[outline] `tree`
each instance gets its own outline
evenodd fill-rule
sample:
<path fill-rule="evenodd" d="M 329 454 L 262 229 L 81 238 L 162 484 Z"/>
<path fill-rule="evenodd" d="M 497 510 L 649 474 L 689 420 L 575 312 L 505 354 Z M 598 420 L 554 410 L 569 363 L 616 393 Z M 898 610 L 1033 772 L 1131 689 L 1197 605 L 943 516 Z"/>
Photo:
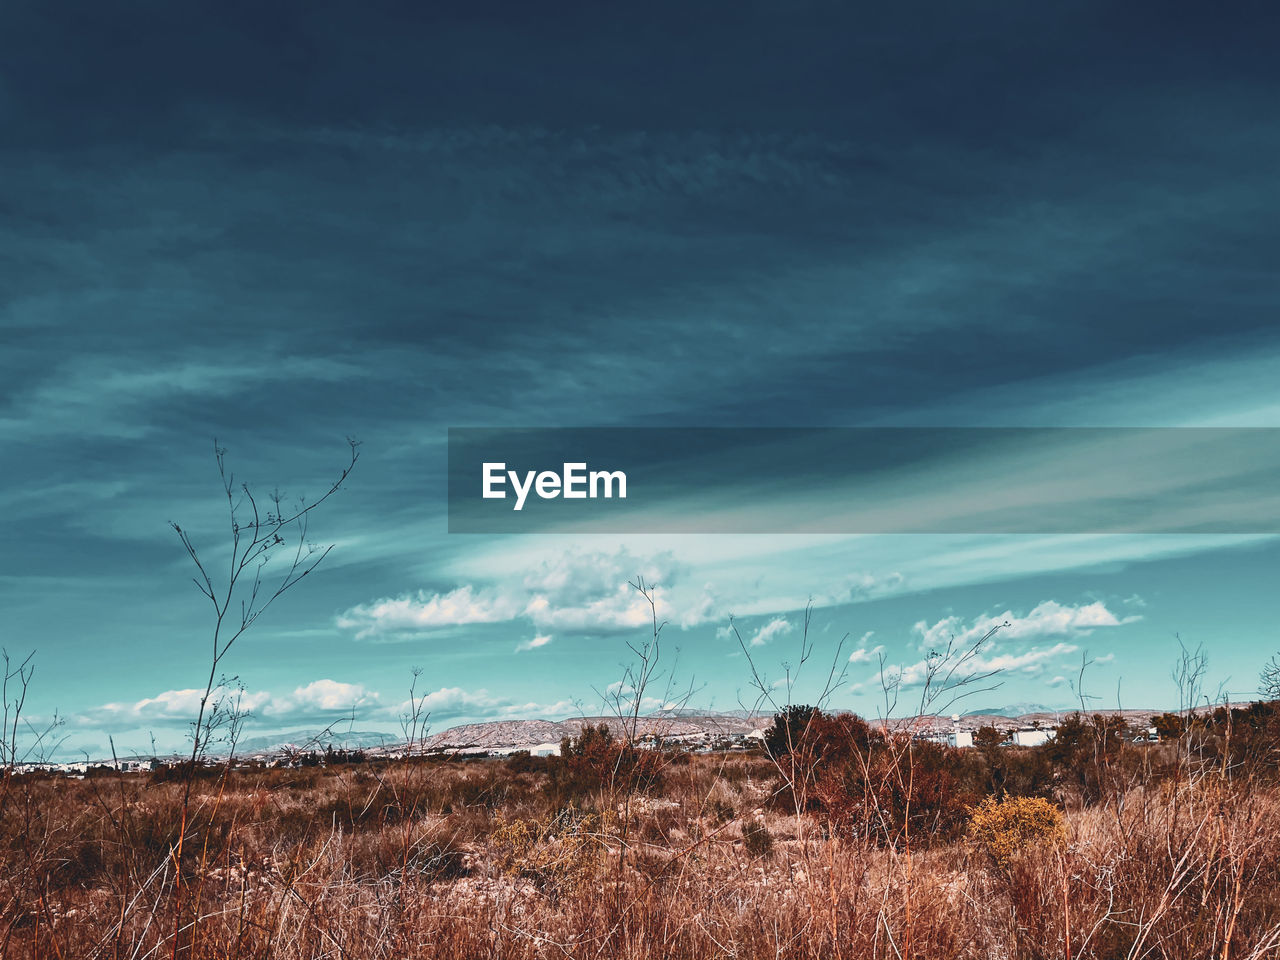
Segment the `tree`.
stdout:
<path fill-rule="evenodd" d="M 797 750 L 802 742 L 809 727 L 819 712 L 818 708 L 812 706 L 799 704 L 790 704 L 776 714 L 770 727 L 765 731 L 764 742 L 768 755 L 776 760 L 791 754 Z"/>
<path fill-rule="evenodd" d="M 1011 739 L 1011 734 L 1001 731 L 992 725 L 982 725 L 973 733 L 973 745 L 978 748 L 989 749 L 999 747 Z"/>
<path fill-rule="evenodd" d="M 273 603 L 316 569 L 332 549 L 332 545 L 320 548 L 308 539 L 309 516 L 341 487 L 359 459 L 358 442 L 349 438 L 350 460 L 323 495 L 309 504 L 303 496 L 288 504 L 278 489 L 272 492 L 262 506 L 248 484 L 237 484 L 226 466 L 226 449 L 214 442 L 215 459 L 226 499 L 231 540 L 231 554 L 227 572 L 222 579 L 202 559 L 189 533 L 176 522 L 169 522 L 198 571 L 192 582 L 213 607 L 209 673 L 193 729 L 192 764 L 202 756 L 217 716 L 220 702 L 212 702 L 219 668 L 232 646 Z M 282 555 L 286 559 L 274 568 L 275 578 L 268 584 L 268 566 Z"/>
<path fill-rule="evenodd" d="M 637 747 L 630 739 L 616 739 L 607 722 L 596 725 L 587 724 L 576 738 L 565 737 L 561 740 L 559 756 L 552 758 L 547 786 L 549 793 L 562 801 L 570 801 L 598 791 L 605 791 L 610 799 L 606 805 L 610 807 L 618 789 L 624 790 L 623 810 L 627 810 L 631 795 L 660 785 L 665 757 L 658 751 Z M 618 838 L 625 843 L 625 831 Z"/>
<path fill-rule="evenodd" d="M 348 437 L 349 461 L 322 495 L 309 503 L 304 496 L 288 502 L 278 488 L 261 500 L 246 482 L 237 483 L 226 462 L 226 449 L 214 441 L 214 454 L 226 504 L 230 541 L 230 560 L 216 568 L 202 558 L 190 533 L 176 522 L 169 522 L 197 570 L 192 582 L 212 607 L 209 655 L 209 671 L 192 728 L 192 746 L 181 805 L 181 824 L 173 852 L 179 896 L 175 898 L 175 949 L 181 914 L 182 854 L 189 826 L 191 799 L 197 766 L 218 730 L 230 731 L 231 743 L 244 715 L 239 708 L 239 694 L 214 695 L 232 683 L 219 680 L 219 669 L 234 643 L 281 597 L 317 568 L 334 546 L 318 546 L 308 538 L 310 515 L 340 489 L 359 459 L 359 442 Z"/>
<path fill-rule="evenodd" d="M 1280 700 L 1280 653 L 1270 659 L 1264 666 L 1260 675 L 1260 692 L 1266 700 Z"/>
<path fill-rule="evenodd" d="M 1160 741 L 1176 740 L 1182 736 L 1187 727 L 1187 721 L 1185 717 L 1179 714 L 1166 712 L 1151 718 L 1151 725 L 1156 730 L 1156 734 Z"/>
<path fill-rule="evenodd" d="M 20 763 L 32 761 L 42 762 L 57 751 L 60 741 L 53 741 L 53 734 L 64 723 L 56 713 L 38 729 L 23 714 L 30 683 L 34 674 L 34 650 L 18 661 L 11 660 L 8 650 L 0 648 L 0 770 L 7 786 L 9 776 Z"/>
<path fill-rule="evenodd" d="M 35 726 L 23 715 L 30 683 L 34 674 L 34 650 L 15 663 L 6 649 L 0 648 L 0 825 L 7 810 L 13 775 L 21 763 L 32 761 L 41 762 L 56 752 L 61 743 L 52 736 L 64 721 L 56 714 L 39 727 Z"/>

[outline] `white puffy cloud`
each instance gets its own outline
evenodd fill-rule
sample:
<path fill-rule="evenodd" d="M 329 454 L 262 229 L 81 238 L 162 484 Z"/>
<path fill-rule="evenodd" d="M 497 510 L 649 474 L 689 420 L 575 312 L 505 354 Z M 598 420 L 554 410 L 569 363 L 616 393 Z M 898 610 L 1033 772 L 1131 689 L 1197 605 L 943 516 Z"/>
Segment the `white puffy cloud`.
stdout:
<path fill-rule="evenodd" d="M 878 645 L 873 648 L 860 647 L 851 652 L 848 663 L 867 663 L 874 662 L 885 649 L 884 645 Z"/>
<path fill-rule="evenodd" d="M 387 731 L 398 729 L 400 717 L 413 713 L 417 707 L 431 716 L 432 725 L 499 719 L 553 718 L 581 712 L 580 706 L 570 699 L 551 702 L 518 701 L 492 694 L 485 688 L 470 690 L 459 687 L 443 687 L 426 693 L 419 706 L 406 700 L 391 701 L 363 685 L 324 678 L 278 693 L 217 688 L 212 699 L 238 696 L 240 709 L 253 711 L 252 729 L 284 729 L 309 723 L 329 723 L 353 712 L 359 721 Z M 111 703 L 82 713 L 78 718 L 83 724 L 116 728 L 184 727 L 196 718 L 202 689 L 169 690 L 131 703 Z"/>
<path fill-rule="evenodd" d="M 569 632 L 607 632 L 628 631 L 651 625 L 654 611 L 640 593 L 624 582 L 609 593 L 580 601 L 573 605 L 557 605 L 549 595 L 541 593 L 531 595 L 521 615 L 533 621 L 536 627 Z M 656 606 L 660 620 L 668 609 L 662 588 L 654 588 Z"/>
<path fill-rule="evenodd" d="M 318 679 L 286 693 L 217 687 L 211 692 L 209 706 L 219 702 L 225 707 L 251 712 L 257 719 L 288 723 L 326 717 L 377 704 L 381 698 L 361 685 L 326 679 Z M 199 713 L 203 690 L 191 688 L 165 691 L 133 702 L 113 702 L 85 711 L 80 717 L 84 722 L 147 725 L 187 724 L 194 721 Z"/>
<path fill-rule="evenodd" d="M 423 630 L 451 626 L 509 621 L 520 614 L 521 608 L 517 598 L 499 591 L 476 591 L 469 585 L 444 593 L 419 593 L 398 598 L 381 599 L 370 604 L 354 607 L 338 617 L 338 627 L 357 630 L 357 638 L 363 639 L 381 634 Z"/>
<path fill-rule="evenodd" d="M 412 714 L 420 707 L 423 714 L 429 714 L 432 726 L 438 728 L 440 723 L 451 724 L 500 719 L 529 719 L 537 717 L 553 718 L 579 712 L 579 705 L 569 699 L 548 703 L 520 702 L 494 695 L 485 689 L 468 690 L 457 686 L 440 688 L 426 694 L 418 705 L 407 700 L 384 711 L 387 716 L 397 718 Z"/>
<path fill-rule="evenodd" d="M 774 639 L 791 633 L 794 628 L 790 622 L 782 617 L 775 617 L 756 631 L 749 640 L 749 645 L 753 647 L 763 646 Z"/>
<path fill-rule="evenodd" d="M 112 703 L 104 705 L 103 710 L 124 715 L 153 716 L 160 718 L 175 717 L 194 717 L 198 711 L 204 691 L 193 689 L 163 691 L 153 697 L 145 698 L 133 704 Z"/>
<path fill-rule="evenodd" d="M 349 710 L 378 699 L 376 694 L 372 694 L 361 685 L 336 681 L 329 679 L 321 679 L 297 688 L 288 696 L 268 700 L 263 712 L 267 714 L 280 713 L 295 713 L 301 711 L 321 711 L 325 712 Z"/>
<path fill-rule="evenodd" d="M 1047 662 L 1077 652 L 1079 647 L 1071 643 L 1059 642 L 1049 647 L 1031 648 L 1018 653 L 1000 653 L 992 654 L 981 651 L 973 655 L 967 655 L 965 647 L 950 656 L 926 657 L 911 664 L 886 668 L 886 679 L 892 684 L 904 689 L 921 687 L 928 681 L 931 686 L 960 683 L 981 676 L 1015 672 L 1030 676 L 1042 673 Z"/>
<path fill-rule="evenodd" d="M 609 684 L 603 691 L 601 709 L 607 714 L 630 714 L 637 706 L 635 687 L 628 682 L 620 680 Z M 675 709 L 683 705 L 681 702 L 665 700 L 651 695 L 645 695 L 639 698 L 639 712 L 645 714 L 663 710 Z"/>
<path fill-rule="evenodd" d="M 679 625 L 685 629 L 718 619 L 724 615 L 724 604 L 711 583 L 706 583 L 698 596 L 679 604 Z"/>
<path fill-rule="evenodd" d="M 554 632 L 597 633 L 627 632 L 651 626 L 655 610 L 659 621 L 677 618 L 675 606 L 670 600 L 672 585 L 678 581 L 681 569 L 668 552 L 640 558 L 623 548 L 612 552 L 571 550 L 541 559 L 522 571 L 508 574 L 484 586 L 464 585 L 445 592 L 422 591 L 396 598 L 385 598 L 349 609 L 337 618 L 338 627 L 355 630 L 358 639 L 401 637 L 449 627 L 528 620 L 541 635 Z M 692 626 L 720 617 L 719 603 L 709 585 L 682 605 L 677 619 L 681 627 Z M 632 584 L 638 576 L 646 583 L 655 606 Z"/>
<path fill-rule="evenodd" d="M 1027 674 L 1035 674 L 1042 671 L 1045 661 L 1077 652 L 1078 646 L 1064 642 L 1060 642 L 1050 647 L 1029 649 L 1021 653 L 1003 653 L 990 656 L 980 655 L 974 658 L 971 665 L 972 671 L 977 673 L 1018 671 Z"/>
<path fill-rule="evenodd" d="M 1076 640 L 1099 629 L 1116 627 L 1139 620 L 1140 616 L 1117 617 L 1101 600 L 1072 606 L 1047 599 L 1023 615 L 1010 610 L 994 615 L 985 614 L 969 621 L 954 615 L 931 623 L 921 620 L 912 627 L 926 656 L 912 663 L 887 668 L 887 680 L 901 688 L 916 688 L 929 684 L 962 682 L 975 677 L 1011 673 L 1033 676 L 1043 673 L 1050 663 L 1080 651 Z M 850 662 L 870 660 L 870 650 L 864 656 L 865 642 L 862 649 L 854 651 Z M 996 627 L 1000 628 L 989 642 L 973 649 Z M 1048 685 L 1059 686 L 1067 681 L 1057 676 Z M 1115 658 L 1109 653 L 1102 661 Z"/>
<path fill-rule="evenodd" d="M 1120 626 L 1141 619 L 1138 615 L 1119 618 L 1101 601 L 1073 606 L 1047 600 L 1039 604 L 1025 615 L 1019 616 L 1010 609 L 1001 614 L 980 616 L 968 624 L 959 616 L 947 617 L 930 625 L 923 620 L 916 623 L 913 629 L 920 639 L 922 649 L 944 649 L 950 644 L 959 647 L 970 646 L 996 627 L 1001 627 L 995 638 L 1003 644 L 1011 641 L 1081 636 L 1086 635 L 1099 628 Z"/>

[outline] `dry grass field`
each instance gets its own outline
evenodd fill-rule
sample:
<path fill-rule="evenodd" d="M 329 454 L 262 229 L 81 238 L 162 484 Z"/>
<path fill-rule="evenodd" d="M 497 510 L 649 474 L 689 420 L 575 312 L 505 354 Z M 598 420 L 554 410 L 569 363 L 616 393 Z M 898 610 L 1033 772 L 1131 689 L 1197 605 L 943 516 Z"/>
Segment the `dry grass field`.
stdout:
<path fill-rule="evenodd" d="M 817 714 L 788 755 L 678 755 L 633 750 L 602 735 L 569 745 L 566 757 L 475 760 L 425 758 L 278 769 L 92 775 L 82 780 L 31 774 L 5 776 L 0 822 L 0 956 L 18 958 L 588 958 L 1137 958 L 1246 960 L 1280 953 L 1280 788 L 1273 783 L 1276 716 L 1254 709 L 1251 728 L 1230 713 L 1164 744 L 1128 744 L 1086 719 L 1052 749 L 999 747 L 957 751 L 879 734 L 854 720 Z M 188 778 L 193 787 L 181 857 L 176 851 Z"/>

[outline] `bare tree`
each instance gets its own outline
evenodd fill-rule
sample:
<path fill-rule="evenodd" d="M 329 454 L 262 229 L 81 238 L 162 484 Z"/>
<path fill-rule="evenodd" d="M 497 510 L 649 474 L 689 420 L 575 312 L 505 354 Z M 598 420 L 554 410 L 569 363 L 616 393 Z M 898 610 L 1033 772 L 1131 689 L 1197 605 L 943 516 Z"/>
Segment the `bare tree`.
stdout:
<path fill-rule="evenodd" d="M 660 669 L 663 633 L 667 621 L 659 620 L 657 586 L 640 575 L 628 585 L 641 596 L 649 610 L 649 629 L 643 640 L 636 642 L 628 640 L 626 644 L 635 659 L 623 667 L 620 679 L 600 694 L 601 700 L 617 720 L 622 731 L 621 743 L 613 756 L 613 766 L 606 789 L 609 800 L 609 809 L 619 815 L 617 835 L 618 853 L 616 877 L 617 907 L 621 910 L 624 873 L 628 848 L 633 803 L 642 777 L 636 767 L 644 769 L 644 764 L 636 764 L 642 710 L 659 683 L 665 683 L 659 705 L 663 711 L 673 711 L 677 716 L 695 692 L 691 682 L 687 689 L 677 694 L 675 688 L 675 670 Z M 655 749 L 660 745 L 661 737 L 656 735 Z"/>
<path fill-rule="evenodd" d="M 1203 644 L 1199 644 L 1193 649 L 1188 648 L 1181 638 L 1180 634 L 1174 634 L 1180 649 L 1180 655 L 1171 672 L 1171 676 L 1179 691 L 1179 709 L 1185 720 L 1189 723 L 1195 710 L 1199 707 L 1209 663 L 1208 656 Z"/>
<path fill-rule="evenodd" d="M 1000 682 L 987 683 L 998 676 L 1000 670 L 983 668 L 980 658 L 988 643 L 1000 630 L 1011 626 L 1007 620 L 991 627 L 978 639 L 960 644 L 953 635 L 943 649 L 930 649 L 919 667 L 919 699 L 914 705 L 914 715 L 908 720 L 915 721 L 930 715 L 948 714 L 959 701 L 980 693 L 990 692 L 1000 686 Z M 887 722 L 897 708 L 905 679 L 902 669 L 887 668 L 885 654 L 880 655 L 880 679 L 884 700 L 883 722 Z"/>
<path fill-rule="evenodd" d="M 692 687 L 677 694 L 674 665 L 671 670 L 659 669 L 662 650 L 662 633 L 668 621 L 658 619 L 658 606 L 657 586 L 638 576 L 627 584 L 642 597 L 650 612 L 650 628 L 643 640 L 638 642 L 627 641 L 626 646 L 635 659 L 622 666 L 621 678 L 603 691 L 595 690 L 606 709 L 618 720 L 624 741 L 632 745 L 639 738 L 640 721 L 643 707 L 658 683 L 666 682 L 658 704 L 661 709 L 677 711 L 687 703 L 693 692 Z"/>
<path fill-rule="evenodd" d="M 56 715 L 39 726 L 32 723 L 24 714 L 30 684 L 35 672 L 34 662 L 35 650 L 16 663 L 6 649 L 0 648 L 0 767 L 7 778 L 18 764 L 28 762 L 43 762 L 57 749 L 52 735 L 64 722 Z"/>
<path fill-rule="evenodd" d="M 227 449 L 214 440 L 214 454 L 226 504 L 226 519 L 230 541 L 230 556 L 224 573 L 203 559 L 189 531 L 175 522 L 170 523 L 196 569 L 193 582 L 212 607 L 213 622 L 209 642 L 209 672 L 192 728 L 192 746 L 181 806 L 181 825 L 173 853 L 176 886 L 180 894 L 182 854 L 188 827 L 195 770 L 215 736 L 237 733 L 243 719 L 238 696 L 220 696 L 219 668 L 237 640 L 247 632 L 274 603 L 316 569 L 334 547 L 314 544 L 309 537 L 310 515 L 340 489 L 359 459 L 359 442 L 348 437 L 349 460 L 323 494 L 309 503 L 304 496 L 289 501 L 278 489 L 261 498 L 246 482 L 237 483 L 226 462 Z M 174 950 L 181 916 L 181 896 L 175 897 Z"/>
<path fill-rule="evenodd" d="M 810 599 L 805 606 L 795 661 L 782 661 L 783 678 L 772 682 L 751 654 L 750 646 L 740 633 L 735 616 L 730 615 L 729 626 L 743 654 L 750 673 L 750 685 L 757 693 L 750 708 L 740 701 L 750 716 L 755 716 L 766 704 L 773 714 L 787 719 L 783 726 L 784 747 L 771 758 L 783 781 L 783 789 L 791 793 L 794 809 L 803 810 L 807 804 L 807 793 L 812 773 L 807 769 L 803 776 L 796 776 L 796 765 L 782 762 L 782 756 L 792 756 L 808 738 L 812 724 L 820 711 L 827 709 L 834 694 L 847 682 L 848 662 L 842 657 L 849 634 L 844 634 L 836 645 L 824 684 L 808 710 L 799 710 L 793 699 L 795 687 L 814 651 L 814 644 L 810 634 L 814 603 Z M 796 729 L 790 720 L 793 716 L 804 721 L 803 729 Z"/>
<path fill-rule="evenodd" d="M 237 484 L 226 464 L 226 448 L 214 443 L 215 458 L 226 500 L 232 550 L 226 575 L 221 577 L 202 559 L 189 533 L 174 521 L 170 523 L 198 571 L 192 582 L 213 607 L 213 625 L 210 641 L 210 670 L 194 727 L 191 762 L 196 763 L 205 751 L 208 726 L 206 719 L 219 668 L 232 646 L 275 601 L 317 568 L 332 549 L 332 544 L 321 548 L 308 539 L 309 515 L 341 488 L 359 458 L 358 442 L 349 438 L 350 460 L 324 494 L 309 504 L 303 496 L 288 504 L 278 489 L 267 496 L 263 505 L 247 483 Z M 283 554 L 284 560 L 272 571 L 267 571 L 270 564 Z"/>
<path fill-rule="evenodd" d="M 1267 700 L 1280 700 L 1280 653 L 1270 659 L 1264 666 L 1260 675 L 1260 694 Z"/>
<path fill-rule="evenodd" d="M 412 679 L 406 706 L 400 717 L 400 723 L 404 735 L 406 756 L 420 755 L 425 753 L 426 743 L 430 730 L 430 712 L 425 709 L 428 692 L 419 694 L 417 690 L 419 679 L 424 669 L 416 666 L 411 668 Z"/>

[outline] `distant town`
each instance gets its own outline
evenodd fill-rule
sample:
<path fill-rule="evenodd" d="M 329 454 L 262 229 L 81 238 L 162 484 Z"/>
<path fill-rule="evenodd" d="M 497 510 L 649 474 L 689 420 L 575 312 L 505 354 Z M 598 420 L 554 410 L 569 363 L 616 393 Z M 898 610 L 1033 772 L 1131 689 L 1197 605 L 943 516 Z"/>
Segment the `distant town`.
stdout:
<path fill-rule="evenodd" d="M 626 736 L 633 726 L 631 718 L 596 716 L 558 720 L 507 720 L 458 725 L 407 744 L 403 737 L 387 733 L 349 730 L 299 731 L 277 737 L 255 737 L 220 753 L 210 753 L 200 761 L 209 766 L 223 766 L 230 755 L 233 766 L 244 769 L 312 766 L 400 759 L 410 755 L 483 759 L 526 753 L 532 756 L 558 756 L 563 739 L 579 737 L 587 726 L 606 725 L 615 736 Z M 909 732 L 919 740 L 962 749 L 978 747 L 1036 747 L 1053 739 L 1062 721 L 1078 711 L 1040 711 L 1012 716 L 997 711 L 945 716 L 931 715 L 875 721 L 896 732 Z M 699 713 L 693 711 L 642 716 L 635 721 L 634 741 L 639 747 L 702 753 L 763 751 L 766 731 L 773 721 L 772 713 Z M 146 773 L 187 763 L 190 757 L 176 755 L 150 756 L 136 755 L 63 761 L 44 760 L 15 764 L 17 771 L 42 771 L 80 778 L 92 772 Z M 1116 735 L 1133 744 L 1161 741 L 1160 718 L 1174 716 L 1166 712 L 1146 709 L 1088 711 L 1115 723 Z"/>

